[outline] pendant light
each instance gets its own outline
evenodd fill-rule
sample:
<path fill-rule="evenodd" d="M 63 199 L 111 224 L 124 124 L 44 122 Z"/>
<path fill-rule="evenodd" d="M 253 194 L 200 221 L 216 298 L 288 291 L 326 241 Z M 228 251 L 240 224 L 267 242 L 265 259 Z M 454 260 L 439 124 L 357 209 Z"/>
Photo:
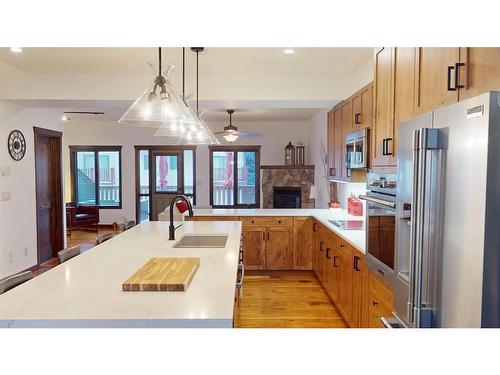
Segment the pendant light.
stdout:
<path fill-rule="evenodd" d="M 181 145 L 184 144 L 220 144 L 219 140 L 215 136 L 208 126 L 205 123 L 199 114 L 199 53 L 204 51 L 204 47 L 192 47 L 191 50 L 196 53 L 196 113 L 193 113 L 190 107 L 188 107 L 195 117 L 198 123 L 194 126 L 191 127 L 177 139 L 177 144 Z"/>
<path fill-rule="evenodd" d="M 180 128 L 187 127 L 197 122 L 196 118 L 184 102 L 177 94 L 170 83 L 167 78 L 174 66 L 168 66 L 164 72 L 162 72 L 162 59 L 161 46 L 158 49 L 158 73 L 154 80 L 141 96 L 135 100 L 118 122 L 121 125 L 132 125 L 146 127 L 158 128 L 166 124 Z"/>

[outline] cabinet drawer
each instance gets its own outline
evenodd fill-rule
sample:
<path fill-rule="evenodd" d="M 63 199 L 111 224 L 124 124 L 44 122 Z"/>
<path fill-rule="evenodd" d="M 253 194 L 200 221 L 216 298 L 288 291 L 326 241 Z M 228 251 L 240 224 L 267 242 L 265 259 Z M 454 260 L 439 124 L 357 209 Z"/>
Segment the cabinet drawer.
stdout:
<path fill-rule="evenodd" d="M 292 217 L 269 217 L 241 217 L 241 221 L 243 222 L 243 226 L 253 227 L 251 226 L 260 227 L 272 227 L 276 226 L 283 227 L 292 227 L 293 219 Z"/>
<path fill-rule="evenodd" d="M 393 292 L 389 289 L 372 274 L 370 272 L 369 281 L 369 321 L 370 327 L 383 327 L 383 325 L 380 321 L 380 317 L 386 316 L 390 316 L 392 314 L 393 298 Z"/>

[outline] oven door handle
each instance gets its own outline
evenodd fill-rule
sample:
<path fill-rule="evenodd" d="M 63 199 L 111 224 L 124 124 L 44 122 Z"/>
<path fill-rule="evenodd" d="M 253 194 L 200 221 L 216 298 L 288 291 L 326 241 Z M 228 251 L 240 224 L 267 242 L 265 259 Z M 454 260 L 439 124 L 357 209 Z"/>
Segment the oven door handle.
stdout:
<path fill-rule="evenodd" d="M 396 203 L 394 202 L 384 200 L 369 196 L 365 195 L 360 195 L 359 198 L 368 202 L 370 202 L 386 206 L 391 208 L 394 209 L 396 208 Z"/>

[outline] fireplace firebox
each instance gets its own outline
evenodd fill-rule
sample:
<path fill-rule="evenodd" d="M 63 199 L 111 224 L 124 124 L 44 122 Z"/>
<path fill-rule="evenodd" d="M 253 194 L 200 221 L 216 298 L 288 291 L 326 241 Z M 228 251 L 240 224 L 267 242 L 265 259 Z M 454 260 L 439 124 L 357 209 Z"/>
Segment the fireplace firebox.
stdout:
<path fill-rule="evenodd" d="M 301 208 L 301 187 L 283 187 L 273 186 L 273 208 Z"/>

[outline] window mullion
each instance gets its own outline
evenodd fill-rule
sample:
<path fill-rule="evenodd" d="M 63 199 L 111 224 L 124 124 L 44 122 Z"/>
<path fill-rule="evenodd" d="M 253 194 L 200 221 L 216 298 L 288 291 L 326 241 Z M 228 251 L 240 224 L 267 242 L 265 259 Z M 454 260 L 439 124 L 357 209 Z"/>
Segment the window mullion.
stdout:
<path fill-rule="evenodd" d="M 100 206 L 99 191 L 99 153 L 98 151 L 94 151 L 95 163 L 94 177 L 95 183 L 95 197 L 96 205 Z"/>

